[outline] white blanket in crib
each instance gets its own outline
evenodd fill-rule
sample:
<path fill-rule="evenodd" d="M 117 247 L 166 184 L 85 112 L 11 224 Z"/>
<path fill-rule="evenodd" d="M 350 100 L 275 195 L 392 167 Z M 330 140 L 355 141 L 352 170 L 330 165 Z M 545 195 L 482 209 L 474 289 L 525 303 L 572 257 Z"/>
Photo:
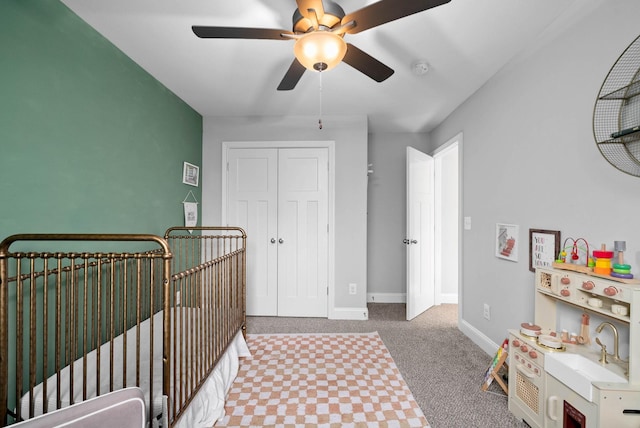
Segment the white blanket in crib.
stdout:
<path fill-rule="evenodd" d="M 83 392 L 83 378 L 84 362 L 87 366 L 86 393 L 88 399 L 97 396 L 97 385 L 100 384 L 100 393 L 136 385 L 136 372 L 137 348 L 136 344 L 137 326 L 126 331 L 126 354 L 124 350 L 124 334 L 117 337 L 111 342 L 107 342 L 100 347 L 100 378 L 94 375 L 96 371 L 98 354 L 96 349 L 73 363 L 73 403 L 82 402 Z M 251 355 L 240 331 L 230 346 L 179 421 L 179 425 L 191 427 L 202 426 L 211 427 L 224 413 L 224 401 L 229 388 L 237 374 L 239 365 L 238 357 Z M 162 336 L 163 311 L 153 316 L 153 358 L 151 358 L 151 323 L 149 318 L 140 324 L 140 387 L 144 392 L 149 420 L 155 420 L 163 411 L 162 379 L 163 375 L 162 359 L 163 355 Z M 61 370 L 61 407 L 69 406 L 71 393 L 70 386 L 70 365 Z M 47 378 L 46 391 L 47 410 L 56 409 L 57 375 Z M 34 415 L 42 414 L 45 399 L 43 395 L 44 385 L 42 382 L 33 389 Z M 24 419 L 29 417 L 30 394 L 26 393 L 21 400 L 21 412 Z M 197 316 L 201 309 L 187 308 L 180 308 L 185 317 Z M 191 358 L 182 358 L 183 373 L 191 373 Z M 113 388 L 110 387 L 110 356 L 113 343 Z M 150 379 L 153 384 L 153 402 L 150 396 Z M 126 362 L 126 384 L 122 381 Z M 153 360 L 153 377 L 149 376 Z"/>

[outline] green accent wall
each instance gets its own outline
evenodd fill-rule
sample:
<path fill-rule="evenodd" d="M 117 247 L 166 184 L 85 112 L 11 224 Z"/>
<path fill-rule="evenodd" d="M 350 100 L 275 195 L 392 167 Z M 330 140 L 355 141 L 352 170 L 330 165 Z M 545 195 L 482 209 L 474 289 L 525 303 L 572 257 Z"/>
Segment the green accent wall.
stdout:
<path fill-rule="evenodd" d="M 61 3 L 57 0 L 1 0 L 0 5 L 0 241 L 10 234 L 47 232 L 66 233 L 147 233 L 162 235 L 169 226 L 184 225 L 182 202 L 190 189 L 201 200 L 201 189 L 181 183 L 183 161 L 202 166 L 202 117 Z"/>

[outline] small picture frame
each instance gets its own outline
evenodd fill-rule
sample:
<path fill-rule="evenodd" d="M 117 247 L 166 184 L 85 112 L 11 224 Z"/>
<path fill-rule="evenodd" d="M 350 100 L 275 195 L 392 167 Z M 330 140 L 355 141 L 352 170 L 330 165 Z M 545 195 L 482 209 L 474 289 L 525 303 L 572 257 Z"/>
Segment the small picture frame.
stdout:
<path fill-rule="evenodd" d="M 515 262 L 518 262 L 518 247 L 519 239 L 518 241 L 519 225 L 496 223 L 496 232 L 495 253 L 496 257 Z"/>
<path fill-rule="evenodd" d="M 188 162 L 184 162 L 183 169 L 183 183 L 193 186 L 198 187 L 199 183 L 199 167 Z"/>
<path fill-rule="evenodd" d="M 529 229 L 529 270 L 534 273 L 537 267 L 552 267 L 552 265 L 558 256 L 560 251 L 560 231 L 540 229 Z"/>

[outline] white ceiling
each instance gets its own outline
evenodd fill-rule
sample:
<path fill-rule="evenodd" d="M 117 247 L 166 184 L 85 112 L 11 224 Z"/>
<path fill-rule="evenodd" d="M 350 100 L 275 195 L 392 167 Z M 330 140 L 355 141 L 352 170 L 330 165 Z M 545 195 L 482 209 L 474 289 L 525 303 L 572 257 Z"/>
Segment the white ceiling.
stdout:
<path fill-rule="evenodd" d="M 192 34 L 191 25 L 227 26 L 292 29 L 291 18 L 296 7 L 296 0 L 61 0 L 68 7 L 203 116 L 259 116 L 320 115 L 320 98 L 324 115 L 356 114 L 368 116 L 370 132 L 428 132 L 440 123 L 457 107 L 514 57 L 534 45 L 541 35 L 562 28 L 581 8 L 581 0 L 453 0 L 448 4 L 352 35 L 346 35 L 345 39 L 394 69 L 395 73 L 384 82 L 378 83 L 344 63 L 322 75 L 322 92 L 318 73 L 306 72 L 293 91 L 276 91 L 277 87 L 293 58 L 293 41 L 201 39 Z M 337 0 L 347 14 L 374 2 L 369 0 Z M 424 59 L 429 65 L 429 72 L 421 77 L 413 73 L 410 65 Z"/>

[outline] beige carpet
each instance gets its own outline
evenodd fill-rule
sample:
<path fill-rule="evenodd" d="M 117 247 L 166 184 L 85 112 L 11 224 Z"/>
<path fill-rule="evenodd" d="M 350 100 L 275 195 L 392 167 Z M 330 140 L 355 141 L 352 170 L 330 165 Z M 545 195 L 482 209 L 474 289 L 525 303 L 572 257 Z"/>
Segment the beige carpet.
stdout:
<path fill-rule="evenodd" d="M 249 426 L 258 427 L 429 427 L 427 421 L 400 373 L 388 350 L 377 333 L 354 333 L 350 334 L 294 334 L 248 335 L 247 340 L 252 357 L 242 359 L 238 376 L 231 387 L 225 409 L 226 415 L 215 427 Z"/>

